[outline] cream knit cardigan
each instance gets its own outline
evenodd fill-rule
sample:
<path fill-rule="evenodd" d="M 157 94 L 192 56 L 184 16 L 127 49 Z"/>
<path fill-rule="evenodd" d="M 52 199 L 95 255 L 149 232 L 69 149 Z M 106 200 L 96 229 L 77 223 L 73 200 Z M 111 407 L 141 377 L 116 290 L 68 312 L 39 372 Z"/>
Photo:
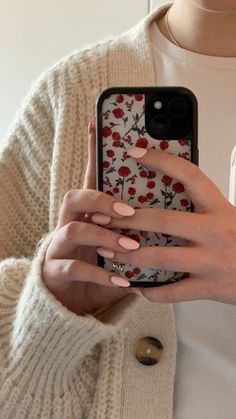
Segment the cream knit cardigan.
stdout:
<path fill-rule="evenodd" d="M 43 283 L 41 273 L 42 262 L 56 225 L 60 206 L 65 193 L 72 188 L 82 187 L 87 158 L 87 127 L 90 116 L 94 116 L 95 101 L 99 92 L 109 86 L 155 85 L 155 74 L 148 28 L 149 22 L 165 9 L 166 5 L 160 7 L 122 35 L 110 37 L 67 56 L 43 74 L 34 84 L 1 145 L 0 154 L 0 380 L 0 419 L 48 418 L 59 419 L 136 419 L 140 418 L 171 419 L 173 415 L 173 399 L 176 358 L 176 337 L 174 317 L 172 304 L 151 303 L 141 296 L 129 295 L 99 318 L 89 315 L 79 316 L 70 311 L 59 302 Z M 164 345 L 164 354 L 159 364 L 147 367 L 140 364 L 133 353 L 136 341 L 146 335 L 157 337 Z"/>

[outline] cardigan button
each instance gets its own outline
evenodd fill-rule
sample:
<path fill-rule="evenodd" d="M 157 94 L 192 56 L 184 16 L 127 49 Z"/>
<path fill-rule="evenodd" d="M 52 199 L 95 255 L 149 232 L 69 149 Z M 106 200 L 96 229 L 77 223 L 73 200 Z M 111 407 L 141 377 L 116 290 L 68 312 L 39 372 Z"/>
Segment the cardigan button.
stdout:
<path fill-rule="evenodd" d="M 136 358 L 141 364 L 146 366 L 150 366 L 154 365 L 158 363 L 162 357 L 163 353 L 163 345 L 158 339 L 151 336 L 147 336 L 138 340 L 136 344 L 135 350 L 135 354 Z"/>

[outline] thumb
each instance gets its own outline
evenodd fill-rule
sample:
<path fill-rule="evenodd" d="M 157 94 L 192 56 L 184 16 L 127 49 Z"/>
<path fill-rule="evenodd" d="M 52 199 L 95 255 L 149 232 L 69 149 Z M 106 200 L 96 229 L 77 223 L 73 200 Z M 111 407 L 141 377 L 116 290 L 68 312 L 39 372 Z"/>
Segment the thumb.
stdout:
<path fill-rule="evenodd" d="M 91 119 L 88 126 L 88 159 L 87 166 L 84 179 L 83 189 L 96 189 L 96 129 L 94 121 Z"/>

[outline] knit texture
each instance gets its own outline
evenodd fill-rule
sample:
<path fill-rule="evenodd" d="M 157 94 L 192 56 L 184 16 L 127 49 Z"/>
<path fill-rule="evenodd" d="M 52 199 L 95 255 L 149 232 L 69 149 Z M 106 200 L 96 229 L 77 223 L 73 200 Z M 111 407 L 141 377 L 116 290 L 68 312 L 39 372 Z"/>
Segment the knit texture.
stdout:
<path fill-rule="evenodd" d="M 94 114 L 96 98 L 101 91 L 110 86 L 154 85 L 155 77 L 148 27 L 149 23 L 157 15 L 157 9 L 123 35 L 108 38 L 65 57 L 48 70 L 35 82 L 15 118 L 0 148 L 0 358 L 0 419 L 27 419 L 44 418 L 63 419 L 86 418 L 90 419 L 149 418 L 172 419 L 176 348 L 176 337 L 172 304 L 155 304 L 135 295 L 128 295 L 98 317 L 89 314 L 79 316 L 68 310 L 46 287 L 42 278 L 42 266 L 46 251 L 52 239 L 63 197 L 69 189 L 82 188 L 87 159 L 87 128 L 89 120 Z M 165 350 L 162 362 L 150 371 L 137 362 L 133 353 L 133 345 L 147 331 L 161 340 Z"/>

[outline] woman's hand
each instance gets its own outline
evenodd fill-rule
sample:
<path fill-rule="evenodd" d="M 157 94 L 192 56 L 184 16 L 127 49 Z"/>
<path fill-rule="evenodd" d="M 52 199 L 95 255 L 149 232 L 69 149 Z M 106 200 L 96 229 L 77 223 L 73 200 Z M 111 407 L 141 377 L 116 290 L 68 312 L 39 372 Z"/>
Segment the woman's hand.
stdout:
<path fill-rule="evenodd" d="M 153 268 L 190 273 L 189 277 L 176 283 L 159 287 L 141 288 L 143 295 L 150 301 L 166 303 L 204 299 L 213 300 L 236 305 L 236 208 L 227 201 L 213 182 L 194 164 L 180 157 L 161 151 L 139 148 L 130 148 L 127 154 L 135 158 L 140 163 L 149 167 L 160 170 L 183 184 L 186 192 L 193 202 L 195 213 L 156 208 L 138 209 L 132 217 L 118 220 L 113 218 L 106 228 L 126 228 L 139 230 L 142 224 L 142 230 L 164 233 L 189 240 L 189 245 L 185 247 L 160 247 L 152 246 L 142 247 L 126 254 L 115 251 L 112 261 L 137 265 L 142 261 L 142 266 Z M 146 151 L 146 154 L 139 158 L 131 154 L 134 149 L 140 154 Z"/>
<path fill-rule="evenodd" d="M 46 253 L 43 268 L 43 279 L 49 290 L 70 310 L 78 314 L 91 313 L 99 309 L 104 309 L 128 294 L 134 293 L 138 294 L 140 290 L 133 288 L 121 288 L 111 282 L 111 278 L 114 274 L 96 265 L 97 253 L 97 246 L 104 246 L 109 244 L 109 248 L 122 254 L 127 252 L 127 237 L 116 233 L 92 223 L 96 212 L 102 212 L 106 219 L 122 219 L 133 214 L 135 210 L 124 202 L 116 200 L 107 194 L 96 190 L 95 166 L 95 127 L 91 125 L 89 132 L 89 156 L 83 189 L 74 189 L 68 192 L 65 196 L 60 209 L 58 222 L 55 233 Z M 138 249 L 139 243 L 130 239 L 128 245 Z M 122 279 L 120 286 L 129 287 L 129 281 Z M 126 209 L 126 216 L 123 214 Z M 101 223 L 101 219 L 96 221 Z"/>

